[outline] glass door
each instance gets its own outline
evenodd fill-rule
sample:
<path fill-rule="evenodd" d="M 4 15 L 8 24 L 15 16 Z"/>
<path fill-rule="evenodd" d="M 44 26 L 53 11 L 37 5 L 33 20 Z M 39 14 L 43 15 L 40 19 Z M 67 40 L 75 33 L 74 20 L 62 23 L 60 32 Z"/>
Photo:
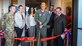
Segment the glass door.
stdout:
<path fill-rule="evenodd" d="M 82 7 L 81 3 L 82 5 L 82 0 L 78 0 L 78 28 L 77 41 L 77 46 L 82 46 Z"/>

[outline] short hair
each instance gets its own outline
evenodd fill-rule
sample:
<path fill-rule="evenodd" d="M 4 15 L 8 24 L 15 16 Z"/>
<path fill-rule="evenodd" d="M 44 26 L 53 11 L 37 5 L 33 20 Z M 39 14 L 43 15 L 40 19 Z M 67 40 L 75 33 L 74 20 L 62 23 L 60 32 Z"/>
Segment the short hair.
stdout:
<path fill-rule="evenodd" d="M 54 10 L 54 5 L 50 5 L 49 7 L 49 11 L 51 7 L 52 6 Z"/>
<path fill-rule="evenodd" d="M 60 7 L 55 8 L 58 9 L 62 10 L 62 8 Z"/>
<path fill-rule="evenodd" d="M 19 5 L 18 8 L 23 7 L 22 5 Z"/>
<path fill-rule="evenodd" d="M 34 7 L 30 7 L 28 11 L 28 14 L 31 14 L 31 8 L 33 8 L 33 12 L 35 15 L 35 11 Z"/>
<path fill-rule="evenodd" d="M 14 5 L 10 5 L 8 9 L 10 13 L 10 9 L 13 7 L 16 7 Z"/>
<path fill-rule="evenodd" d="M 46 2 L 43 1 L 43 2 L 41 2 L 41 6 L 42 4 L 43 3 L 45 3 L 46 6 Z"/>
<path fill-rule="evenodd" d="M 54 5 L 49 5 L 52 6 L 54 7 Z"/>

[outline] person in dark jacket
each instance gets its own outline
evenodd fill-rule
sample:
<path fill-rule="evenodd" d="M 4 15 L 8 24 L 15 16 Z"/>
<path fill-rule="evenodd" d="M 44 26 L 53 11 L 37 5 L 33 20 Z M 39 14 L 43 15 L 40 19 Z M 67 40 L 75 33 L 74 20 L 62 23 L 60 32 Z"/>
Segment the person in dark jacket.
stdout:
<path fill-rule="evenodd" d="M 52 27 L 54 31 L 54 36 L 57 36 L 61 34 L 63 35 L 60 36 L 54 40 L 54 46 L 64 46 L 64 37 L 66 36 L 61 33 L 65 32 L 64 31 L 64 30 L 67 26 L 67 20 L 65 15 L 61 13 L 63 12 L 62 11 L 61 7 L 57 7 L 56 10 L 56 15 L 53 16 L 52 23 L 53 27 Z"/>
<path fill-rule="evenodd" d="M 47 37 L 51 37 L 52 35 L 52 28 L 51 21 L 53 16 L 55 15 L 54 10 L 54 5 L 50 5 L 50 7 L 49 11 L 50 17 L 49 21 L 47 25 Z M 51 45 L 51 40 L 48 40 L 48 42 L 47 46 L 51 46 L 52 44 Z"/>

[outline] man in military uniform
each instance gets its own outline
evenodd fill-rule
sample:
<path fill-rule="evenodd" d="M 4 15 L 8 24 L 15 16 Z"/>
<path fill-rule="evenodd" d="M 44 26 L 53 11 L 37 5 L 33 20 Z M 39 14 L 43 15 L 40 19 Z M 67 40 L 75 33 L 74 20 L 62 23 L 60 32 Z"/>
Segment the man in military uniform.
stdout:
<path fill-rule="evenodd" d="M 16 10 L 15 6 L 13 5 L 11 5 L 9 11 L 10 9 L 9 13 L 6 13 L 4 17 L 4 23 L 5 21 L 4 25 L 5 24 L 4 36 L 6 40 L 6 42 L 5 46 L 13 46 L 14 42 L 15 41 L 11 39 L 14 38 L 16 35 L 14 29 L 14 16 L 13 16 Z M 2 22 L 2 24 L 3 24 L 3 23 Z"/>
<path fill-rule="evenodd" d="M 40 45 L 40 38 L 42 35 L 42 39 L 43 38 L 47 37 L 47 27 L 46 26 L 49 20 L 50 16 L 49 17 L 49 13 L 50 12 L 46 11 L 45 7 L 46 9 L 46 4 L 47 3 L 43 2 L 41 4 L 41 9 L 36 12 L 35 15 L 35 20 L 37 24 L 37 46 L 41 46 L 42 46 L 42 45 Z M 44 40 L 43 45 L 44 46 L 47 46 L 47 42 L 45 41 Z M 41 33 L 41 36 L 40 35 Z"/>

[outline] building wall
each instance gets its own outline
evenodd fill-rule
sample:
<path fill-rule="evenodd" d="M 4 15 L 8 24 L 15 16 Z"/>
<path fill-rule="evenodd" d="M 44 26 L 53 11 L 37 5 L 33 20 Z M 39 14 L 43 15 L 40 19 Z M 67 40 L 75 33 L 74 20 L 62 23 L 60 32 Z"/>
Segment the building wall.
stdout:
<path fill-rule="evenodd" d="M 0 12 L 1 14 L 1 10 L 2 0 L 0 0 Z"/>
<path fill-rule="evenodd" d="M 1 16 L 2 10 L 1 12 L 2 6 L 1 8 L 2 4 L 2 0 L 0 0 L 0 18 L 1 20 Z"/>
<path fill-rule="evenodd" d="M 54 5 L 54 8 L 59 7 L 61 7 L 61 0 L 51 0 L 51 4 Z"/>
<path fill-rule="evenodd" d="M 61 7 L 63 11 L 64 14 L 66 14 L 66 8 L 67 6 L 72 7 L 72 0 L 51 0 L 51 4 L 54 5 L 54 9 L 57 7 Z"/>
<path fill-rule="evenodd" d="M 3 12 L 2 16 L 3 15 L 8 12 L 8 8 L 10 4 L 10 0 L 2 0 L 2 14 Z"/>
<path fill-rule="evenodd" d="M 18 5 L 23 5 L 25 8 L 25 0 L 18 0 Z"/>

